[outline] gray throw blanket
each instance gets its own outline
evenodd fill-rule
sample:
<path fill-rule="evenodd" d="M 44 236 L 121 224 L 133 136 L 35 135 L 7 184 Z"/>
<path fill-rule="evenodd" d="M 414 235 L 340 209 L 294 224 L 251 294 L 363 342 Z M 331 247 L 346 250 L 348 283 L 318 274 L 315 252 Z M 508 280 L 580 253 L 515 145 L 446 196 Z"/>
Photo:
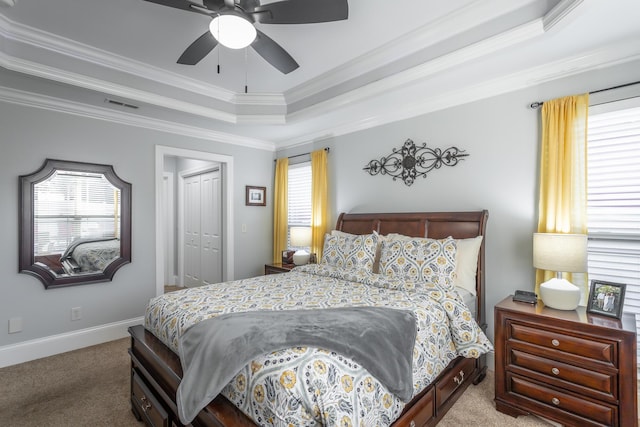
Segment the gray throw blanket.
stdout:
<path fill-rule="evenodd" d="M 257 356 L 275 351 L 298 346 L 314 347 L 336 352 L 357 362 L 403 401 L 409 401 L 413 393 L 412 361 L 417 329 L 415 317 L 411 311 L 377 307 L 347 307 L 331 309 L 268 311 L 260 311 L 226 314 L 200 322 L 190 327 L 179 339 L 179 353 L 183 370 L 183 377 L 177 391 L 177 404 L 180 420 L 185 424 L 190 423 L 201 409 L 214 399 L 242 368 Z"/>

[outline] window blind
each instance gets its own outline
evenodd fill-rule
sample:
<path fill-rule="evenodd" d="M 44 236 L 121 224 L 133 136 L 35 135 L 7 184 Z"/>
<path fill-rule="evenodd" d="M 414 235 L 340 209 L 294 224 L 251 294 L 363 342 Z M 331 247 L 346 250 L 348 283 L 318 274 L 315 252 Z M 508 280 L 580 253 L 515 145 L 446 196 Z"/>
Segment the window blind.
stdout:
<path fill-rule="evenodd" d="M 288 227 L 297 226 L 311 226 L 311 220 L 312 198 L 311 191 L 312 183 L 311 162 L 305 162 L 289 166 L 288 175 Z M 290 247 L 289 236 L 287 237 L 288 247 Z"/>
<path fill-rule="evenodd" d="M 626 108 L 615 110 L 615 105 L 609 105 L 606 112 L 593 114 L 598 109 L 591 109 L 588 121 L 588 254 L 588 272 L 591 280 L 600 280 L 626 284 L 625 298 L 623 311 L 636 314 L 637 328 L 640 332 L 640 107 Z"/>
<path fill-rule="evenodd" d="M 66 172 L 57 172 L 46 180 L 34 186 L 34 256 L 63 253 L 68 246 L 74 241 L 81 238 L 94 238 L 119 237 L 120 205 L 120 191 L 113 186 L 102 174 L 96 174 L 64 171 Z M 83 179 L 76 179 L 81 175 Z"/>

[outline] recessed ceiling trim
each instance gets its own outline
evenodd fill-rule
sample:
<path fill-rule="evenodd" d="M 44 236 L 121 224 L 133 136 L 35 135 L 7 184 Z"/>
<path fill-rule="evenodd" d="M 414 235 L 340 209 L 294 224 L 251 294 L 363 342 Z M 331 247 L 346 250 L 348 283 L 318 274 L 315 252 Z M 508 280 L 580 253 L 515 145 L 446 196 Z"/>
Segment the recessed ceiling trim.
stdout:
<path fill-rule="evenodd" d="M 335 97 L 323 102 L 315 104 L 302 110 L 288 114 L 287 120 L 298 120 L 327 113 L 351 104 L 379 96 L 392 90 L 422 81 L 432 76 L 470 61 L 493 53 L 539 36 L 543 34 L 542 19 L 537 19 L 498 35 L 484 40 L 448 54 L 439 57 L 433 60 L 383 79 L 376 81 L 347 93 Z"/>
<path fill-rule="evenodd" d="M 421 94 L 418 87 L 414 88 L 414 102 L 408 102 L 385 109 L 384 114 L 364 113 L 362 118 L 352 117 L 340 124 L 324 127 L 320 130 L 284 140 L 276 141 L 277 149 L 290 148 L 379 126 L 479 100 L 527 88 L 558 79 L 567 78 L 577 74 L 630 62 L 640 60 L 640 41 L 634 40 L 626 43 L 610 45 L 591 51 L 578 54 L 568 58 L 536 66 L 522 71 L 453 90 L 435 96 L 429 93 Z M 301 117 L 296 118 L 300 121 L 305 119 Z M 356 99 L 351 103 L 361 101 Z"/>
<path fill-rule="evenodd" d="M 0 33 L 9 39 L 45 50 L 54 54 L 67 56 L 136 76 L 148 80 L 157 81 L 178 88 L 226 102 L 232 102 L 236 93 L 193 79 L 128 58 L 121 56 L 54 34 L 10 20 L 0 13 Z"/>
<path fill-rule="evenodd" d="M 198 127 L 157 119 L 135 115 L 128 112 L 109 109 L 20 90 L 0 86 L 0 101 L 74 115 L 87 118 L 95 119 L 169 133 L 217 142 L 271 151 L 276 150 L 273 142 L 240 136 Z"/>
<path fill-rule="evenodd" d="M 320 76 L 285 92 L 285 96 L 289 105 L 318 94 L 333 86 L 349 81 L 355 76 L 361 75 L 394 61 L 403 58 L 469 30 L 500 15 L 504 15 L 520 8 L 523 3 L 529 3 L 533 0 L 500 0 L 491 2 L 477 1 L 434 22 L 429 23 L 386 44 Z"/>

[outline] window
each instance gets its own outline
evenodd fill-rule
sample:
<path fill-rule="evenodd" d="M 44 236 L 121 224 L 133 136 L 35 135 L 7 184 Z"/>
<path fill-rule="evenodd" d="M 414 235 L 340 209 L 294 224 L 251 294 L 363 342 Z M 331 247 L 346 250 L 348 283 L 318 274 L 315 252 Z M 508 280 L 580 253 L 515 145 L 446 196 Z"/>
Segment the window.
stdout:
<path fill-rule="evenodd" d="M 640 332 L 640 98 L 634 100 L 620 101 L 590 108 L 588 123 L 588 256 L 589 278 L 627 284 L 624 311 L 636 314 L 637 327 Z"/>
<path fill-rule="evenodd" d="M 289 229 L 296 226 L 311 226 L 312 204 L 312 196 L 311 192 L 312 181 L 311 162 L 305 162 L 289 166 L 288 175 L 288 225 Z M 291 247 L 288 232 L 287 241 L 287 247 Z"/>

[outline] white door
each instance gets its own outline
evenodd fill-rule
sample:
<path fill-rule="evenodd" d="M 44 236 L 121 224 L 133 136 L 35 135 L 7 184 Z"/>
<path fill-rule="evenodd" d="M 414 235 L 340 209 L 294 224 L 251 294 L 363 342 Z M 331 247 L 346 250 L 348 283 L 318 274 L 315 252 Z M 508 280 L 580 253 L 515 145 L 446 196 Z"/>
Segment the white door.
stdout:
<path fill-rule="evenodd" d="M 201 270 L 202 284 L 207 284 L 218 283 L 222 281 L 221 246 L 221 182 L 219 169 L 218 170 L 201 175 Z"/>
<path fill-rule="evenodd" d="M 221 215 L 222 209 L 221 180 L 219 169 L 201 174 L 185 177 L 184 182 L 184 285 L 190 287 L 222 282 L 222 237 L 221 233 L 222 221 Z"/>
<path fill-rule="evenodd" d="M 184 223 L 183 225 L 184 235 L 183 239 L 184 243 L 183 260 L 184 266 L 184 274 L 183 285 L 189 287 L 201 285 L 200 261 L 201 241 L 201 182 L 200 175 L 196 175 L 184 178 Z"/>

